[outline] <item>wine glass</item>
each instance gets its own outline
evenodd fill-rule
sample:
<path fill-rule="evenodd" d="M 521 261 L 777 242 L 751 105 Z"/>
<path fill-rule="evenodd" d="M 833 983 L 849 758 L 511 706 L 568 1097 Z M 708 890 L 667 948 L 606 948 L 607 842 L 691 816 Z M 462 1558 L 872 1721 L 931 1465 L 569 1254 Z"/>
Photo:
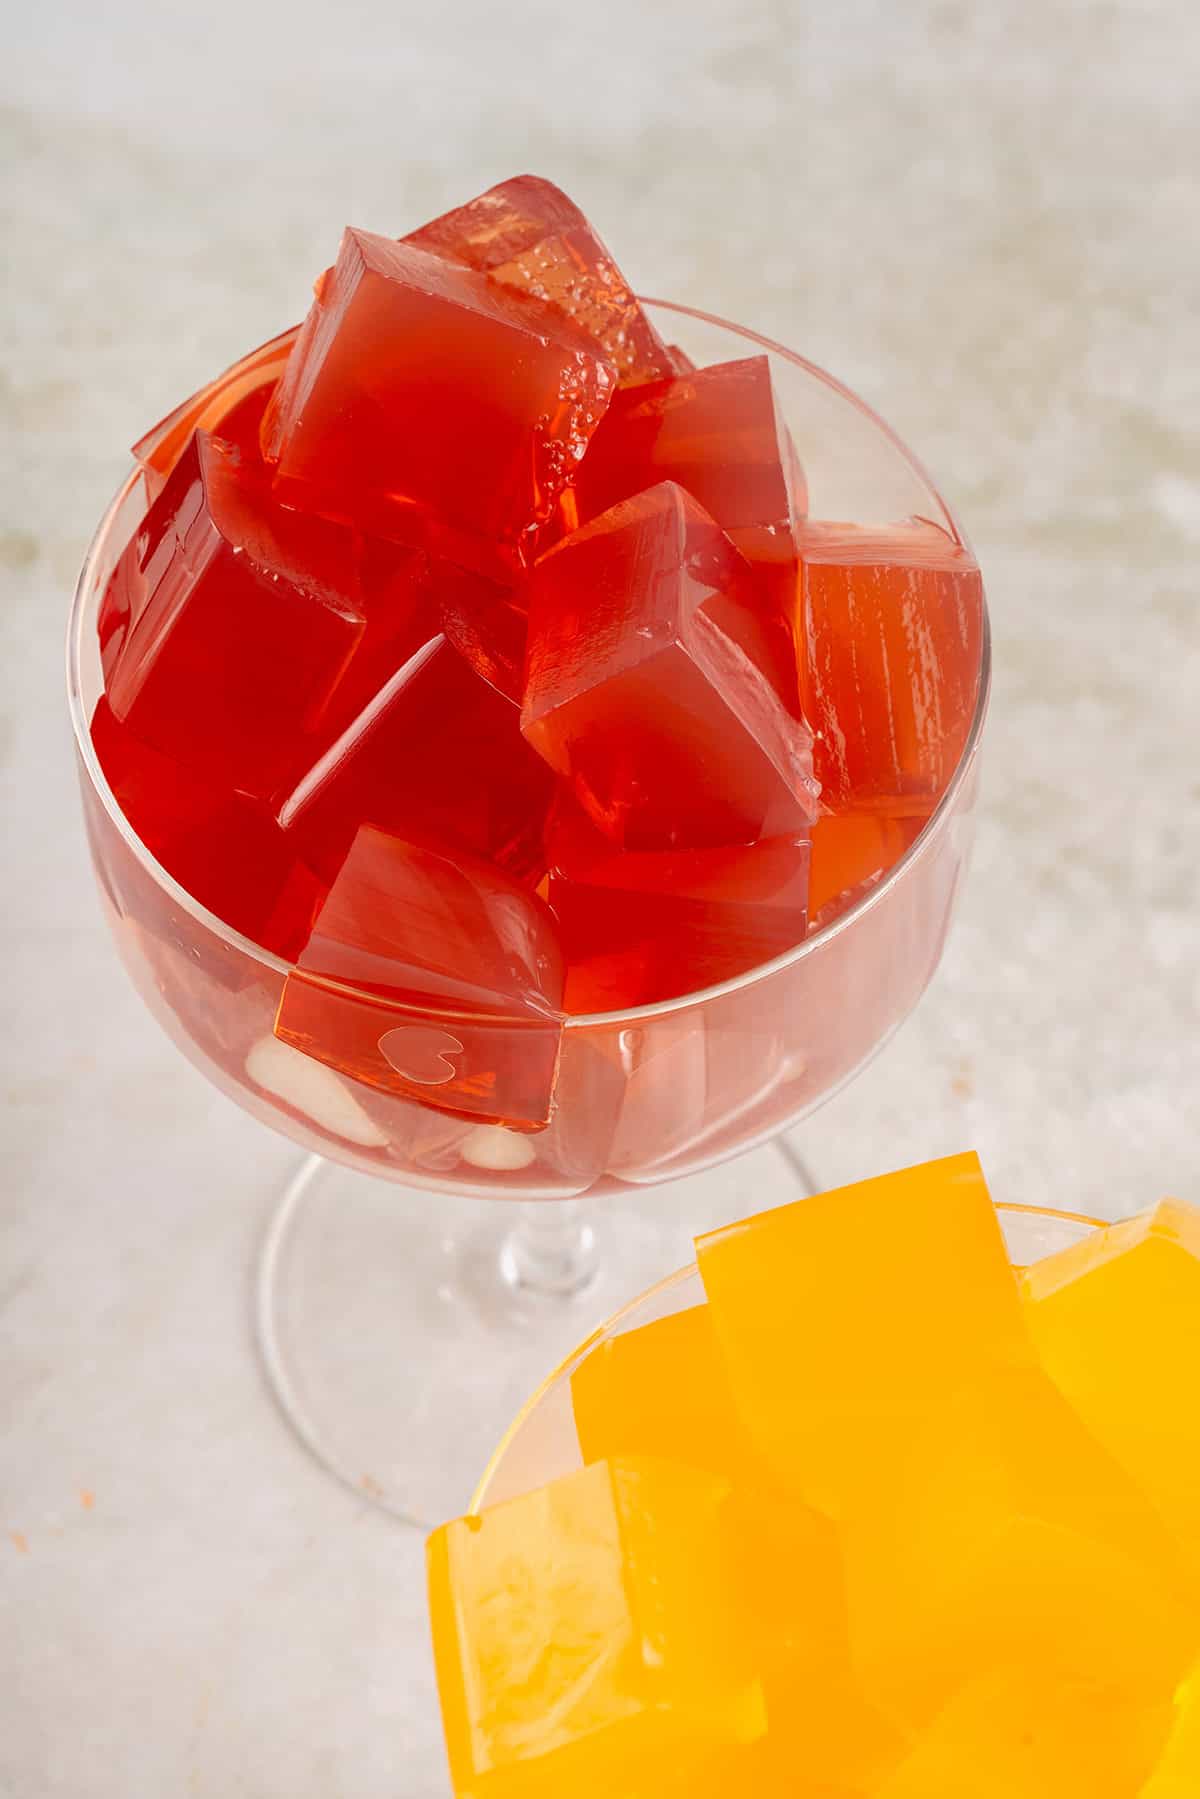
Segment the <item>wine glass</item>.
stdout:
<path fill-rule="evenodd" d="M 490 1459 L 473 1497 L 470 1510 L 476 1513 L 506 1500 L 516 1498 L 582 1466 L 571 1401 L 571 1375 L 604 1342 L 707 1302 L 699 1268 L 693 1263 L 674 1272 L 637 1297 L 582 1342 L 548 1376 L 516 1416 Z M 1104 1226 L 1101 1221 L 1082 1214 L 998 1202 L 997 1210 L 1014 1268 L 1022 1268 L 1073 1246 Z"/>
<path fill-rule="evenodd" d="M 986 611 L 979 620 L 977 702 L 956 769 L 938 805 L 892 868 L 833 921 L 775 960 L 701 992 L 626 1011 L 570 1018 L 563 1037 L 553 1119 L 536 1135 L 464 1120 L 347 1079 L 271 1034 L 290 966 L 209 913 L 149 854 L 109 788 L 88 729 L 103 688 L 96 619 L 111 569 L 146 511 L 146 476 L 135 467 L 110 503 L 84 561 L 69 625 L 68 682 L 88 839 L 108 921 L 126 968 L 148 1007 L 189 1059 L 244 1108 L 310 1152 L 277 1204 L 257 1277 L 257 1337 L 278 1403 L 304 1443 L 338 1477 L 398 1515 L 425 1524 L 460 1511 L 501 1420 L 581 1332 L 686 1254 L 692 1237 L 740 1209 L 753 1212 L 773 1140 L 849 1081 L 912 1010 L 937 966 L 967 863 L 990 675 Z M 914 457 L 861 400 L 812 364 L 764 338 L 685 307 L 646 301 L 658 330 L 700 365 L 766 352 L 783 416 L 806 472 L 812 516 L 872 524 L 918 516 L 963 541 L 951 513 Z M 287 334 L 240 361 L 166 421 L 183 438 L 277 362 Z M 462 1019 L 430 1010 L 428 1026 L 462 1032 Z M 798 1192 L 804 1164 L 782 1143 Z M 741 1152 L 754 1152 L 730 1171 L 710 1172 Z"/>

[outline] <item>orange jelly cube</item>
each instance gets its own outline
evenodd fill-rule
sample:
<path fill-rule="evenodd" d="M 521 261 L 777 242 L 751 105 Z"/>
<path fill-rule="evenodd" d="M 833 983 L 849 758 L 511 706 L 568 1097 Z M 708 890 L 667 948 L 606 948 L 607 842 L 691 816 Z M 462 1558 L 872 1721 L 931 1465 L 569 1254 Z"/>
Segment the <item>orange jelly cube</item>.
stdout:
<path fill-rule="evenodd" d="M 1168 1200 L 1146 1215 L 1113 1226 L 1028 1269 L 1020 1279 L 1029 1323 L 1045 1368 L 1090 1429 L 1152 1499 L 1183 1540 L 1196 1567 L 1200 1567 L 1200 1210 Z"/>
<path fill-rule="evenodd" d="M 843 1568 L 838 1540 L 829 1522 L 771 1486 L 739 1421 L 707 1306 L 701 1305 L 605 1340 L 575 1369 L 570 1386 L 580 1448 L 587 1463 L 616 1455 L 659 1454 L 730 1478 L 730 1513 L 744 1630 L 765 1685 L 768 1727 L 749 1764 L 740 1762 L 729 1794 L 791 1792 L 802 1777 L 805 1795 L 819 1783 L 864 1782 L 892 1763 L 904 1744 L 894 1728 L 864 1699 L 850 1661 Z"/>
<path fill-rule="evenodd" d="M 557 545 L 539 563 L 530 582 L 529 646 L 521 729 L 546 761 L 572 783 L 575 796 L 607 836 L 625 848 L 657 850 L 749 842 L 764 836 L 804 835 L 817 807 L 807 730 L 784 709 L 765 675 L 713 619 L 707 607 L 739 579 L 745 567 L 722 532 L 683 490 L 669 481 L 614 508 Z"/>
<path fill-rule="evenodd" d="M 976 1156 L 966 1153 L 810 1198 L 711 1233 L 697 1242 L 698 1262 L 736 1403 L 758 1451 L 784 1486 L 835 1517 L 863 1493 L 873 1493 L 890 1458 L 970 1373 L 1007 1360 L 1031 1362 L 1032 1354 L 1004 1241 Z"/>
<path fill-rule="evenodd" d="M 611 397 L 615 371 L 567 319 L 475 273 L 412 246 L 351 229 L 344 234 L 337 262 L 321 285 L 263 423 L 263 450 L 276 467 L 276 488 L 287 500 L 435 552 L 492 576 L 519 570 Z"/>
<path fill-rule="evenodd" d="M 824 802 L 833 810 L 878 810 L 893 816 L 927 816 L 949 783 L 968 737 L 978 695 L 983 619 L 980 573 L 970 553 L 934 524 L 919 519 L 881 529 L 808 521 L 801 528 L 802 591 L 796 626 L 802 708 L 815 733 L 815 766 Z"/>
<path fill-rule="evenodd" d="M 902 1449 L 893 1443 L 876 1470 L 887 1496 L 864 1492 L 845 1529 L 852 1646 L 864 1687 L 886 1710 L 910 1724 L 923 1725 L 949 1699 L 967 1671 L 1040 1669 L 1049 1682 L 1072 1677 L 1139 1691 L 1170 1691 L 1193 1657 L 1200 1638 L 1200 1612 L 1184 1584 L 1176 1545 L 1145 1497 L 1085 1429 L 1049 1379 L 1034 1367 L 973 1375 Z"/>
<path fill-rule="evenodd" d="M 595 344 L 624 380 L 642 381 L 666 373 L 672 366 L 672 354 L 660 339 L 609 252 L 579 208 L 554 183 L 525 174 L 502 183 L 407 235 L 404 242 L 489 275 L 498 285 L 532 297 L 560 311 Z"/>
<path fill-rule="evenodd" d="M 1133 1701 L 1117 1690 L 1090 1683 L 1050 1678 L 1033 1668 L 968 1679 L 889 1777 L 870 1789 L 871 1799 L 1131 1799 L 1161 1728 L 1162 1707 L 1144 1699 Z"/>
<path fill-rule="evenodd" d="M 552 918 L 542 902 L 491 866 L 460 853 L 406 841 L 363 826 L 322 906 L 297 966 L 287 978 L 275 1026 L 276 1037 L 367 1084 L 457 1115 L 534 1130 L 548 1121 L 561 1041 L 562 964 Z"/>
<path fill-rule="evenodd" d="M 740 1424 L 707 1307 L 701 1304 L 603 1340 L 571 1375 L 571 1397 L 580 1450 L 586 1463 L 617 1455 L 663 1456 L 733 1478 L 750 1465 L 751 1447 Z"/>
<path fill-rule="evenodd" d="M 550 872 L 548 899 L 559 925 L 568 962 L 567 1011 L 579 1013 L 642 1005 L 700 989 L 732 977 L 787 951 L 803 939 L 807 923 L 809 845 L 805 838 L 769 838 L 748 846 L 659 852 L 618 852 L 569 799 L 556 806 L 546 838 Z"/>
<path fill-rule="evenodd" d="M 525 1799 L 525 1795 L 604 1794 L 614 1799 L 697 1785 L 715 1753 L 762 1735 L 762 1692 L 742 1663 L 724 1514 L 729 1485 L 715 1476 L 664 1461 L 622 1458 L 596 1464 L 536 1492 L 440 1529 L 429 1541 L 429 1577 L 435 1659 L 454 1790 L 460 1799 Z"/>

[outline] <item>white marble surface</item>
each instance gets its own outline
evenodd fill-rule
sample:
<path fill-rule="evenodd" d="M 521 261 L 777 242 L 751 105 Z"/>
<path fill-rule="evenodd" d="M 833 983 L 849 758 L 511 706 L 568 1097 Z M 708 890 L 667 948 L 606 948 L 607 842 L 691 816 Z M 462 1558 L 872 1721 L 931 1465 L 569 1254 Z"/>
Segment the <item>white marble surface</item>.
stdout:
<path fill-rule="evenodd" d="M 791 3 L 787 0 L 621 0 L 574 12 L 548 0 L 503 8 L 472 0 L 167 6 L 44 1 L 3 10 L 1 179 L 10 288 L 0 324 L 0 535 L 5 852 L 3 1205 L 0 1209 L 0 1794 L 46 1799 L 437 1799 L 443 1784 L 425 1655 L 419 1542 L 321 1477 L 280 1426 L 253 1361 L 247 1300 L 253 1249 L 294 1152 L 241 1117 L 174 1054 L 125 985 L 105 939 L 82 848 L 60 682 L 62 616 L 83 546 L 135 434 L 199 381 L 294 317 L 345 220 L 391 232 L 523 167 L 553 174 L 592 211 L 640 285 L 757 324 L 843 374 L 913 439 L 961 506 L 990 580 L 998 668 L 976 868 L 943 973 L 918 1013 L 866 1076 L 804 1131 L 804 1151 L 826 1184 L 967 1144 L 980 1147 L 999 1195 L 1123 1213 L 1170 1189 L 1200 1198 L 1198 1012 L 1200 397 L 1198 15 L 1190 0 Z"/>

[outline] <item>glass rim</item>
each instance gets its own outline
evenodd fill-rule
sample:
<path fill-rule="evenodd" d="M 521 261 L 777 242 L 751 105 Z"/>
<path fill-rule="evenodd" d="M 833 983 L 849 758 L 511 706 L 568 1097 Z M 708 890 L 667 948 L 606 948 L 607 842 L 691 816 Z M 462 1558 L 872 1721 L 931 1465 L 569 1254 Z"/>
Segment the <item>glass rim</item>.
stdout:
<path fill-rule="evenodd" d="M 978 686 L 971 723 L 957 765 L 941 797 L 906 850 L 876 883 L 833 921 L 778 956 L 719 983 L 644 1006 L 565 1016 L 564 1031 L 608 1027 L 626 1028 L 713 1002 L 768 980 L 810 956 L 881 903 L 943 827 L 974 760 L 988 711 L 992 669 L 990 621 L 985 588 L 981 581 L 981 630 Z M 229 946 L 286 977 L 298 966 L 243 935 L 195 899 L 149 852 L 120 807 L 97 757 L 83 704 L 80 656 L 93 565 L 115 520 L 142 474 L 135 463 L 106 507 L 85 552 L 69 612 L 66 643 L 67 698 L 77 750 L 89 781 L 109 817 L 136 860 L 176 905 Z M 866 415 L 893 446 L 941 505 L 959 545 L 970 548 L 954 513 L 917 457 L 888 423 L 853 390 L 824 369 L 770 337 L 697 308 L 641 295 L 643 304 L 700 321 L 757 344 L 798 367 Z M 215 386 L 263 346 L 236 361 L 210 385 Z"/>
<path fill-rule="evenodd" d="M 468 1515 L 476 1515 L 483 1508 L 487 1492 L 519 1433 L 551 1392 L 579 1366 L 594 1349 L 618 1331 L 619 1327 L 650 1302 L 671 1292 L 699 1274 L 698 1262 L 693 1261 L 670 1273 L 625 1303 L 594 1329 L 563 1357 L 520 1408 L 502 1435 L 475 1488 L 468 1507 Z M 997 1201 L 993 1204 L 998 1214 L 1028 1217 L 1083 1226 L 1091 1232 L 1106 1229 L 1110 1223 L 1087 1214 L 1056 1208 Z"/>

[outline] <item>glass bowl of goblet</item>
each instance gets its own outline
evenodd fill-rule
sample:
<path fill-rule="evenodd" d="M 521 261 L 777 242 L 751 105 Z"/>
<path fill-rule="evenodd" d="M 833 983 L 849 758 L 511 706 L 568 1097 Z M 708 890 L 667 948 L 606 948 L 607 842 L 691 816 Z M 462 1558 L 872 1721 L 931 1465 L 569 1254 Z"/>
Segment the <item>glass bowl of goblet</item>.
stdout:
<path fill-rule="evenodd" d="M 543 1370 L 661 1269 L 683 1260 L 692 1236 L 741 1210 L 756 1211 L 763 1179 L 775 1174 L 776 1141 L 854 1076 L 911 1011 L 937 968 L 967 865 L 989 684 L 988 627 L 982 600 L 974 638 L 976 694 L 954 769 L 933 809 L 912 827 L 902 855 L 838 914 L 781 957 L 708 989 L 633 1009 L 571 1017 L 563 1030 L 552 1119 L 534 1134 L 462 1118 L 347 1078 L 274 1036 L 273 1025 L 292 967 L 209 912 L 153 856 L 122 811 L 97 756 L 90 725 L 105 691 L 96 624 L 109 575 L 147 510 L 145 475 L 135 466 L 108 507 L 82 567 L 68 631 L 68 684 L 88 838 L 106 917 L 126 970 L 151 1012 L 186 1056 L 237 1104 L 308 1152 L 276 1207 L 258 1265 L 256 1325 L 264 1366 L 282 1410 L 305 1444 L 336 1476 L 400 1516 L 424 1524 L 461 1511 L 496 1432 Z M 920 518 L 962 542 L 954 517 L 913 455 L 863 402 L 813 364 L 760 336 L 681 306 L 646 302 L 657 327 L 698 365 L 766 353 L 783 417 L 806 473 L 811 516 L 866 524 Z M 247 391 L 286 338 L 242 360 L 172 416 L 180 438 Z M 471 1022 L 431 1006 L 423 1022 L 455 1040 Z M 796 1184 L 804 1167 L 784 1143 Z"/>

